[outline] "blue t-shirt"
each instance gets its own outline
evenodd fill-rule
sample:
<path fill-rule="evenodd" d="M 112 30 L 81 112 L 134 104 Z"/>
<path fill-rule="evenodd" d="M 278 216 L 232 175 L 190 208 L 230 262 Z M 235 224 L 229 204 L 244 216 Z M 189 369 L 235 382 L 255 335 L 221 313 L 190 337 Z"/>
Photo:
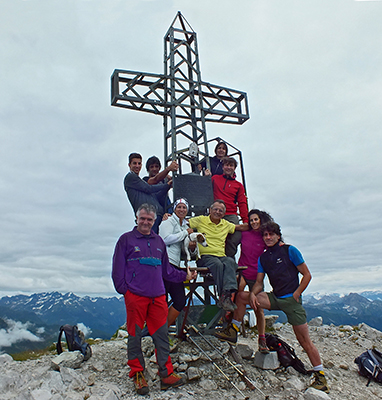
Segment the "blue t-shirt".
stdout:
<path fill-rule="evenodd" d="M 305 262 L 301 252 L 295 247 L 291 245 L 290 245 L 288 250 L 288 254 L 290 259 L 295 266 L 297 266 Z M 260 258 L 259 256 L 258 263 L 258 273 L 265 273 L 263 268 L 261 264 Z M 290 293 L 280 297 L 281 298 L 292 297 L 294 293 Z"/>

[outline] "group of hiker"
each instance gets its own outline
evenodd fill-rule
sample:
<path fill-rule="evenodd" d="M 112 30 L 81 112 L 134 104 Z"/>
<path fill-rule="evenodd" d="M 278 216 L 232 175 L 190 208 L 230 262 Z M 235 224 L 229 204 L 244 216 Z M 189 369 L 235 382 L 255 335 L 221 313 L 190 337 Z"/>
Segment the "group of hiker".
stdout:
<path fill-rule="evenodd" d="M 160 160 L 154 156 L 147 159 L 146 168 L 149 175 L 141 180 L 139 176 L 142 166 L 142 156 L 138 153 L 130 153 L 128 166 L 130 170 L 124 181 L 125 190 L 136 216 L 136 225 L 133 230 L 122 235 L 117 242 L 113 256 L 112 277 L 115 289 L 124 296 L 127 316 L 129 377 L 133 379 L 137 394 L 145 395 L 150 391 L 144 375 L 145 365 L 141 347 L 141 337 L 149 333 L 154 342 L 162 390 L 183 385 L 186 380 L 174 372 L 169 353 L 168 326 L 173 324 L 186 303 L 183 281 L 196 279 L 197 273 L 187 266 L 186 271 L 180 268 L 182 249 L 185 240 L 194 230 L 204 234 L 207 245 L 203 246 L 194 241 L 189 241 L 189 251 L 199 255 L 196 266 L 208 268 L 213 277 L 219 298 L 217 305 L 228 312 L 233 312 L 232 322 L 225 328 L 215 333 L 219 339 L 235 344 L 248 305 L 255 310 L 259 339 L 259 351 L 263 353 L 269 352 L 265 338 L 265 319 L 263 310 L 282 310 L 293 327 L 297 339 L 306 352 L 313 366 L 312 387 L 329 393 L 319 353 L 310 339 L 306 316 L 301 296 L 311 280 L 311 275 L 300 251 L 296 248 L 283 242 L 280 227 L 267 212 L 255 209 L 248 211 L 247 200 L 243 186 L 236 178 L 237 159 L 228 156 L 228 146 L 222 141 L 215 146 L 215 156 L 210 158 L 210 169 L 206 168 L 205 161 L 198 166 L 200 173 L 211 176 L 214 200 L 208 208 L 209 214 L 187 218 L 190 206 L 186 198 L 178 198 L 172 203 L 167 194 L 173 183 L 169 173 L 177 171 L 179 165 L 174 161 L 162 170 Z M 269 293 L 263 292 L 265 274 L 269 279 L 273 291 Z M 235 257 L 239 243 L 241 250 L 238 263 Z M 172 305 L 168 308 L 166 295 L 171 295 Z M 246 267 L 238 276 L 238 266 Z"/>

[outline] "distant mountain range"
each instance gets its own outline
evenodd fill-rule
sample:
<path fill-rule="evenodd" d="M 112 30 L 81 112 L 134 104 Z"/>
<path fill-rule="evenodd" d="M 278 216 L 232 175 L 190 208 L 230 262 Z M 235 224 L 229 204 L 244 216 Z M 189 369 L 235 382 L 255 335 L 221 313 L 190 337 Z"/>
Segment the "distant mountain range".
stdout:
<path fill-rule="evenodd" d="M 327 294 L 323 295 L 317 294 L 310 294 L 303 296 L 303 304 L 307 314 L 308 321 L 316 316 L 322 316 L 324 324 L 345 325 L 357 325 L 362 322 L 376 329 L 382 331 L 382 291 L 366 291 L 359 293 L 351 293 L 347 295 L 333 294 Z M 272 311 L 265 314 L 275 314 L 279 315 L 278 322 L 286 322 L 286 316 L 282 313 Z"/>
<path fill-rule="evenodd" d="M 29 296 L 21 295 L 9 297 L 7 296 L 0 299 L 0 329 L 5 329 L 8 333 L 8 339 L 10 346 L 2 344 L 0 350 L 10 353 L 31 349 L 43 348 L 58 340 L 59 327 L 64 324 L 69 324 L 73 325 L 83 323 L 90 331 L 88 337 L 109 339 L 126 320 L 126 312 L 123 297 L 119 298 L 115 297 L 107 298 L 98 297 L 92 298 L 88 296 L 80 297 L 72 293 L 62 294 L 58 292 L 50 293 L 39 293 Z M 14 341 L 17 335 L 21 338 L 27 337 L 25 330 L 36 336 L 41 341 L 31 341 L 27 339 Z M 9 320 L 21 322 L 23 327 L 10 327 Z M 14 338 L 9 336 L 13 334 Z"/>
<path fill-rule="evenodd" d="M 98 297 L 92 298 L 88 296 L 80 297 L 72 293 L 63 294 L 56 292 L 34 294 L 30 296 L 21 295 L 9 297 L 7 296 L 0 299 L 0 329 L 2 333 L 2 339 L 0 343 L 0 350 L 11 354 L 28 349 L 40 349 L 46 347 L 57 340 L 59 327 L 64 324 L 83 324 L 89 330 L 88 337 L 109 339 L 125 321 L 126 315 L 123 297 L 116 297 L 106 298 Z M 346 325 L 356 325 L 362 322 L 382 331 L 382 291 L 369 291 L 360 293 L 351 293 L 347 295 L 332 294 L 328 295 L 311 294 L 304 296 L 304 306 L 307 312 L 308 320 L 317 316 L 321 316 L 325 324 Z M 285 314 L 272 311 L 266 313 L 280 314 L 279 322 L 286 322 Z"/>

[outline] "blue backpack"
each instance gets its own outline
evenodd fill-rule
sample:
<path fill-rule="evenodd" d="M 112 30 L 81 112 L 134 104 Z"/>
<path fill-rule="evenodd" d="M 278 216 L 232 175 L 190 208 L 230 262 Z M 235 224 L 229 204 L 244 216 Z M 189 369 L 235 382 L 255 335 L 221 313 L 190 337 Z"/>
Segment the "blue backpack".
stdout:
<path fill-rule="evenodd" d="M 60 327 L 60 330 L 56 347 L 58 354 L 61 354 L 63 351 L 61 343 L 61 338 L 64 331 L 69 352 L 70 351 L 74 351 L 78 350 L 82 353 L 84 357 L 84 361 L 88 360 L 92 356 L 92 351 L 90 345 L 86 342 L 84 338 L 84 334 L 79 330 L 77 326 L 73 326 L 67 324 Z"/>
<path fill-rule="evenodd" d="M 353 361 L 358 365 L 358 374 L 367 378 L 368 378 L 367 386 L 369 385 L 371 380 L 373 380 L 379 383 L 382 383 L 382 353 L 375 349 L 371 349 L 363 353 Z"/>

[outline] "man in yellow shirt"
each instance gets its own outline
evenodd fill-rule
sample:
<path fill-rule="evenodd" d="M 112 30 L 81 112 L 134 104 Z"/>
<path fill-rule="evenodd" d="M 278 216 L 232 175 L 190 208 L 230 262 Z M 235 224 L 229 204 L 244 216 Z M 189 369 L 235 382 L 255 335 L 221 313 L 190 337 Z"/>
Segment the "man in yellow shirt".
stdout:
<path fill-rule="evenodd" d="M 201 216 L 190 218 L 189 223 L 191 228 L 194 228 L 205 235 L 208 246 L 204 247 L 199 245 L 199 249 L 201 257 L 197 262 L 198 267 L 208 267 L 213 276 L 217 288 L 219 299 L 218 306 L 228 311 L 234 311 L 236 307 L 231 298 L 233 292 L 237 292 L 238 287 L 237 282 L 236 273 L 238 266 L 233 258 L 226 257 L 225 250 L 225 244 L 227 235 L 235 232 L 235 230 L 241 231 L 248 230 L 248 224 L 236 225 L 223 219 L 226 209 L 225 204 L 223 200 L 215 200 L 210 207 L 210 214 L 207 216 Z"/>

